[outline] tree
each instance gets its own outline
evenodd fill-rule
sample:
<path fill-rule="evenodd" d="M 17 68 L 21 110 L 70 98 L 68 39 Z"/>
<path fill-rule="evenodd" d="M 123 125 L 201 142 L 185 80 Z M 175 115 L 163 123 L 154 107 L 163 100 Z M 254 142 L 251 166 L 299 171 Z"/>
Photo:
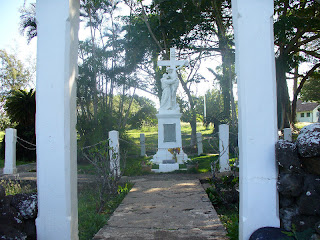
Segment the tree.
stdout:
<path fill-rule="evenodd" d="M 190 114 L 189 122 L 192 128 L 191 141 L 191 145 L 196 144 L 196 119 L 197 117 L 195 109 L 196 105 L 191 88 L 192 84 L 200 82 L 203 78 L 198 72 L 202 60 L 216 54 L 215 51 L 219 52 L 219 45 L 215 37 L 217 33 L 216 25 L 213 24 L 213 19 L 212 4 L 215 2 L 207 1 L 203 1 L 196 3 L 193 1 L 155 1 L 149 6 L 145 6 L 140 2 L 131 1 L 127 0 L 126 2 L 131 9 L 132 14 L 127 18 L 128 22 L 127 30 L 129 34 L 125 37 L 128 41 L 128 48 L 135 48 L 137 43 L 143 53 L 137 56 L 148 56 L 152 59 L 148 60 L 153 63 L 153 72 L 154 82 L 152 83 L 156 92 L 159 97 L 161 96 L 161 84 L 160 79 L 166 68 L 159 69 L 157 65 L 157 60 L 160 56 L 164 59 L 169 59 L 169 48 L 174 47 L 179 48 L 179 58 L 188 59 L 190 63 L 188 68 L 191 70 L 184 74 L 178 73 L 180 82 L 188 100 L 188 110 Z M 226 112 L 230 112 L 230 90 L 225 90 L 227 96 L 226 101 Z M 222 18 L 219 26 L 225 26 Z M 230 78 L 227 77 L 225 82 L 229 82 Z M 223 84 L 229 88 L 231 84 Z M 231 67 L 225 67 L 225 72 Z M 223 46 L 228 46 L 229 41 Z M 143 57 L 138 58 L 143 60 Z"/>
<path fill-rule="evenodd" d="M 119 19 L 115 15 L 118 5 L 118 1 L 111 2 L 100 0 L 82 0 L 80 12 L 81 19 L 90 31 L 90 37 L 84 41 L 80 42 L 79 57 L 79 76 L 77 80 L 78 109 L 78 123 L 77 127 L 81 139 L 80 143 L 86 145 L 106 138 L 109 130 L 119 130 L 122 135 L 126 127 L 128 118 L 130 115 L 130 109 L 134 99 L 134 90 L 138 84 L 134 75 L 131 75 L 130 69 L 126 66 L 123 35 L 123 29 Z"/>
<path fill-rule="evenodd" d="M 37 143 L 36 142 L 35 129 L 35 117 L 36 107 L 35 96 L 35 92 L 32 88 L 28 91 L 26 90 L 22 90 L 12 90 L 6 100 L 5 107 L 6 112 L 10 119 L 12 123 L 15 123 L 18 134 L 20 138 L 33 144 Z M 35 152 L 24 148 L 19 145 L 17 147 L 17 156 L 19 159 L 23 159 L 31 161 L 35 159 Z M 30 148 L 30 146 L 23 141 L 21 144 Z"/>
<path fill-rule="evenodd" d="M 309 101 L 318 102 L 320 105 L 320 71 L 315 71 L 310 77 L 310 79 L 306 82 L 301 90 L 300 96 L 302 101 Z"/>
<path fill-rule="evenodd" d="M 0 101 L 1 99 L 0 108 L 0 120 L 1 130 L 9 126 L 10 126 L 10 120 L 6 114 L 4 109 L 4 105 L 6 101 L 6 98 L 12 90 L 17 90 L 21 88 L 25 87 L 30 79 L 30 74 L 28 70 L 24 67 L 22 63 L 15 55 L 9 54 L 4 50 L 0 50 Z"/>
<path fill-rule="evenodd" d="M 22 63 L 15 55 L 9 54 L 4 50 L 0 50 L 0 94 L 2 98 L 6 96 L 11 90 L 20 89 L 20 88 L 25 86 L 30 79 L 30 74 L 28 70 L 24 67 Z"/>
<path fill-rule="evenodd" d="M 210 91 L 207 91 L 205 95 L 206 107 L 206 118 L 203 119 L 203 123 L 207 126 L 211 123 L 215 124 L 214 125 L 214 132 L 218 132 L 218 126 L 226 121 L 224 117 L 223 110 L 224 105 L 223 98 L 221 91 L 216 89 L 214 89 Z M 199 110 L 197 111 L 203 111 L 204 103 L 204 99 L 202 96 L 200 99 L 200 103 L 198 106 Z"/>
<path fill-rule="evenodd" d="M 307 80 L 310 76 L 314 74 L 316 69 L 320 67 L 320 63 L 317 63 L 312 67 L 302 79 L 296 91 L 295 91 L 292 103 L 292 113 L 291 117 L 292 121 L 291 120 L 291 125 L 294 125 L 294 124 L 296 120 L 296 105 L 298 96 Z M 291 126 L 293 127 L 295 126 Z"/>
<path fill-rule="evenodd" d="M 20 126 L 26 128 L 34 128 L 35 124 L 35 113 L 36 107 L 35 96 L 35 92 L 32 88 L 28 91 L 26 90 L 22 90 L 18 89 L 20 90 L 12 90 L 6 100 L 5 107 L 5 109 L 12 122 L 16 123 Z"/>
<path fill-rule="evenodd" d="M 132 125 L 131 126 L 131 128 L 136 128 L 134 129 L 140 128 L 144 126 L 152 126 L 156 125 L 157 121 L 156 115 L 157 111 L 155 107 L 155 103 L 147 98 L 134 95 L 134 98 L 137 104 L 137 111 L 134 112 L 128 121 L 128 124 Z"/>
<path fill-rule="evenodd" d="M 276 69 L 277 91 L 278 115 L 278 128 L 282 129 L 285 127 L 289 127 L 289 123 L 294 121 L 293 114 L 290 117 L 291 110 L 287 84 L 286 82 L 287 76 L 285 75 L 289 73 L 302 62 L 308 61 L 314 64 L 311 69 L 319 63 L 320 57 L 320 49 L 318 44 L 320 37 L 319 31 L 320 27 L 320 5 L 318 2 L 311 0 L 298 1 L 294 0 L 275 0 L 275 16 L 276 16 L 274 25 L 275 43 L 277 47 L 276 56 Z M 300 77 L 304 78 L 308 75 L 309 70 L 305 75 Z M 293 103 L 291 107 L 295 107 Z"/>
<path fill-rule="evenodd" d="M 37 36 L 37 31 L 36 12 L 36 3 L 31 3 L 28 8 L 24 6 L 21 8 L 20 13 L 20 31 L 23 36 L 25 33 L 28 43 L 35 37 Z"/>

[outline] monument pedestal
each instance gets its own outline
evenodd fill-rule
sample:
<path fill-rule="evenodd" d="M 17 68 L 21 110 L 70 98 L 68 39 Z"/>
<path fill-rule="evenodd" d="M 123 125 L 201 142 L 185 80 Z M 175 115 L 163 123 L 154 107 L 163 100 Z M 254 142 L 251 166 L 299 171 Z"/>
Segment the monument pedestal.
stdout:
<path fill-rule="evenodd" d="M 179 109 L 175 110 L 162 110 L 160 109 L 158 114 L 156 115 L 158 119 L 158 151 L 154 156 L 152 160 L 153 163 L 161 165 L 165 164 L 166 165 L 175 164 L 175 168 L 179 164 L 183 164 L 187 159 L 188 161 L 188 156 L 183 152 L 182 147 L 181 128 L 180 119 L 182 114 L 179 111 Z M 176 149 L 180 147 L 180 153 L 176 155 L 177 160 L 174 159 L 174 155 L 169 152 L 169 149 Z M 172 171 L 180 169 L 178 167 L 177 169 L 172 169 Z"/>

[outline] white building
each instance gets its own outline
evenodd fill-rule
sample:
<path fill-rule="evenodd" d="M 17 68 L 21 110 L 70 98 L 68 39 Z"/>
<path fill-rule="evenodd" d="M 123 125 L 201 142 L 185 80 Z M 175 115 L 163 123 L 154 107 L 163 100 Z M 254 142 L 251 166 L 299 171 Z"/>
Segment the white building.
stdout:
<path fill-rule="evenodd" d="M 297 101 L 297 105 L 296 116 L 297 122 L 318 122 L 320 107 L 320 106 L 318 103 L 312 102 L 302 102 L 299 98 Z"/>

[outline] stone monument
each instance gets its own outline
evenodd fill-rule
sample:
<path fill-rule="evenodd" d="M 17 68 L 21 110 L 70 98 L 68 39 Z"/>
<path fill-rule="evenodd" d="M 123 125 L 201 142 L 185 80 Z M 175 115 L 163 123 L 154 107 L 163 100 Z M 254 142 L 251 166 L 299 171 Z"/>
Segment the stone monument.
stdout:
<path fill-rule="evenodd" d="M 176 60 L 175 49 L 171 47 L 170 52 L 170 60 L 157 61 L 159 66 L 167 66 L 167 71 L 163 75 L 161 79 L 162 94 L 160 102 L 160 106 L 158 114 L 156 115 L 158 119 L 158 150 L 152 160 L 155 164 L 159 164 L 159 171 L 164 172 L 173 171 L 179 169 L 179 164 L 180 164 L 189 159 L 182 149 L 181 128 L 180 120 L 181 116 L 180 109 L 176 101 L 176 94 L 179 82 L 177 71 L 189 63 L 183 60 Z"/>

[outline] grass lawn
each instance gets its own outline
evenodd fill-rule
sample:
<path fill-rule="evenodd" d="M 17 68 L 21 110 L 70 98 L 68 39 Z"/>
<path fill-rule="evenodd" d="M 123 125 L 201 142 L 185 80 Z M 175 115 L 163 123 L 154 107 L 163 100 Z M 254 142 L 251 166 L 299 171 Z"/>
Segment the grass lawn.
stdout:
<path fill-rule="evenodd" d="M 127 133 L 130 140 L 134 142 L 139 149 L 140 142 L 140 133 L 145 133 L 146 147 L 147 154 L 155 154 L 157 150 L 158 144 L 158 126 L 153 127 L 143 127 L 142 129 L 138 129 L 128 130 Z M 198 122 L 197 125 L 197 132 L 202 133 L 203 139 L 203 144 L 204 152 L 209 153 L 217 153 L 214 148 L 216 148 L 218 144 L 208 141 L 207 138 L 212 136 L 213 128 L 214 127 L 210 125 L 207 129 L 202 123 Z M 191 137 L 191 128 L 189 123 L 182 122 L 181 127 L 182 143 L 183 147 L 190 145 Z"/>
<path fill-rule="evenodd" d="M 128 139 L 123 143 L 123 149 L 127 150 L 127 156 L 122 173 L 126 176 L 136 176 L 145 174 L 150 173 L 143 169 L 140 163 L 144 161 L 148 162 L 157 151 L 158 139 L 158 126 L 153 127 L 146 127 L 139 129 L 128 130 L 127 133 Z M 198 169 L 190 172 L 203 173 L 211 171 L 211 162 L 218 160 L 218 154 L 213 154 L 212 152 L 213 148 L 209 146 L 208 141 L 203 141 L 204 149 L 204 153 L 211 153 L 206 155 L 200 156 L 189 154 L 188 155 L 191 159 L 198 162 Z M 189 123 L 185 123 L 181 122 L 181 127 L 183 146 L 186 146 L 190 144 L 191 136 L 191 128 Z M 197 132 L 201 132 L 204 138 L 212 136 L 213 128 L 212 126 L 205 128 L 202 123 L 197 123 Z M 78 174 L 94 174 L 94 168 L 89 164 L 78 164 Z M 140 157 L 140 132 L 145 134 L 147 153 L 148 157 Z M 186 168 L 186 166 L 181 166 L 181 168 Z M 152 168 L 154 169 L 157 167 L 153 166 Z"/>
<path fill-rule="evenodd" d="M 309 122 L 296 122 L 298 123 L 294 124 L 295 127 L 300 130 L 304 127 L 313 123 Z"/>
<path fill-rule="evenodd" d="M 16 164 L 17 166 L 22 165 L 33 163 L 33 162 L 19 161 L 17 161 Z M 0 159 L 0 168 L 4 168 L 4 159 Z"/>
<path fill-rule="evenodd" d="M 86 186 L 79 191 L 78 198 L 78 210 L 79 232 L 79 240 L 85 240 L 92 239 L 95 234 L 106 224 L 109 218 L 114 211 L 122 201 L 133 185 L 131 184 L 127 184 L 124 186 L 119 188 L 122 190 L 118 192 L 118 194 L 111 196 L 106 196 L 105 199 L 106 199 L 102 213 L 97 213 L 97 206 L 98 202 L 97 195 L 97 190 L 90 185 Z"/>

